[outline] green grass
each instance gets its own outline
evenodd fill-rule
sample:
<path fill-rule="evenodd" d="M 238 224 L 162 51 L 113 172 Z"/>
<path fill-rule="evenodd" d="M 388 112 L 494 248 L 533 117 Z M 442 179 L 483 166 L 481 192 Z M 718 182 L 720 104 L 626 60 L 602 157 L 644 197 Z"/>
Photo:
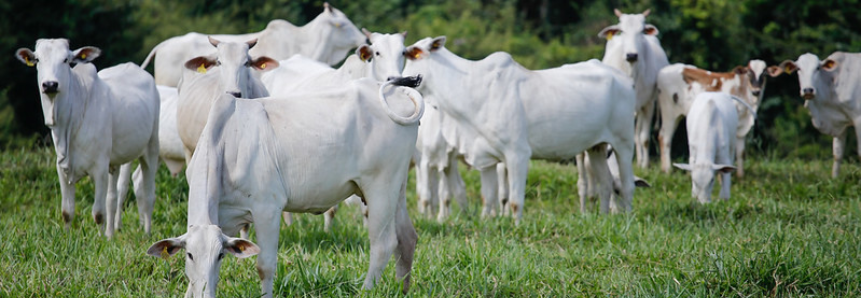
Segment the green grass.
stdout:
<path fill-rule="evenodd" d="M 654 187 L 637 190 L 631 215 L 580 215 L 574 167 L 533 161 L 529 175 L 524 220 L 518 227 L 508 218 L 481 219 L 476 216 L 457 215 L 442 225 L 416 214 L 414 185 L 407 196 L 419 238 L 410 296 L 421 297 L 561 297 L 565 296 L 606 297 L 826 297 L 861 296 L 861 199 L 861 168 L 852 162 L 845 165 L 838 179 L 830 179 L 830 160 L 764 160 L 754 157 L 748 159 L 746 179 L 733 181 L 732 199 L 703 206 L 690 197 L 690 177 L 679 171 L 666 176 L 654 168 L 636 173 L 648 179 Z M 158 184 L 152 236 L 146 236 L 137 220 L 137 209 L 133 200 L 126 205 L 122 230 L 110 241 L 99 236 L 91 215 L 93 187 L 88 178 L 78 184 L 77 215 L 70 231 L 65 231 L 60 214 L 60 197 L 52 148 L 0 152 L 0 297 L 175 297 L 185 294 L 184 258 L 176 257 L 164 260 L 144 255 L 147 247 L 155 241 L 185 233 L 187 186 L 184 178 L 171 178 L 162 166 L 157 177 Z M 372 291 L 360 290 L 369 259 L 367 235 L 356 208 L 349 206 L 340 210 L 332 234 L 323 233 L 321 216 L 298 215 L 293 226 L 282 226 L 275 291 L 278 297 L 401 296 L 392 263 L 385 269 L 382 283 Z M 229 256 L 222 267 L 219 294 L 223 297 L 258 297 L 260 290 L 253 257 L 244 261 Z M 472 211 L 479 206 L 478 173 L 465 172 Z"/>

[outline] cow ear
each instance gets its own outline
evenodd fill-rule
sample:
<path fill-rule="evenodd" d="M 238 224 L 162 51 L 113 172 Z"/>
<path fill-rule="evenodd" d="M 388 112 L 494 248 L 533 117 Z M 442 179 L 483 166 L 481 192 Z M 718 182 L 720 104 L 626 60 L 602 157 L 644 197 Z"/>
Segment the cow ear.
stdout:
<path fill-rule="evenodd" d="M 31 67 L 35 66 L 36 62 L 36 58 L 34 53 L 28 48 L 19 48 L 16 52 L 15 56 L 19 60 L 26 65 Z"/>
<path fill-rule="evenodd" d="M 646 35 L 657 36 L 659 32 L 659 31 L 655 26 L 650 24 L 646 24 L 644 29 L 643 32 Z"/>
<path fill-rule="evenodd" d="M 641 178 L 637 177 L 635 177 L 635 187 L 648 188 L 652 187 L 651 186 L 649 182 Z"/>
<path fill-rule="evenodd" d="M 276 68 L 280 66 L 279 62 L 269 57 L 265 56 L 262 56 L 257 58 L 250 62 L 250 66 L 251 66 L 260 71 L 268 71 Z"/>
<path fill-rule="evenodd" d="M 838 66 L 838 64 L 835 60 L 831 59 L 827 59 L 821 63 L 821 69 L 825 70 L 830 72 L 831 71 L 835 70 Z"/>
<path fill-rule="evenodd" d="M 367 45 L 361 45 L 356 51 L 356 53 L 362 61 L 366 62 L 370 62 L 373 57 L 373 52 L 369 46 Z"/>
<path fill-rule="evenodd" d="M 147 249 L 147 254 L 151 256 L 164 258 L 165 259 L 175 254 L 181 250 L 185 248 L 185 234 L 176 238 L 170 238 L 159 241 L 155 243 Z"/>
<path fill-rule="evenodd" d="M 415 46 L 410 46 L 404 50 L 403 54 L 407 59 L 412 60 L 417 60 L 421 58 L 424 52 L 419 48 Z"/>
<path fill-rule="evenodd" d="M 187 69 L 199 72 L 200 73 L 205 73 L 216 64 L 216 59 L 208 57 L 201 56 L 188 60 L 184 65 Z"/>
<path fill-rule="evenodd" d="M 692 168 L 689 164 L 673 163 L 673 166 L 682 170 L 689 171 L 693 170 L 692 169 Z"/>
<path fill-rule="evenodd" d="M 717 164 L 713 165 L 712 164 L 712 169 L 719 172 L 724 173 L 730 173 L 736 170 L 736 167 L 730 165 L 726 165 Z"/>
<path fill-rule="evenodd" d="M 797 66 L 793 61 L 789 60 L 784 60 L 779 66 L 782 70 L 788 74 L 791 74 L 799 68 Z"/>
<path fill-rule="evenodd" d="M 88 63 L 100 56 L 101 50 L 95 47 L 88 46 L 84 47 L 78 49 L 73 52 L 73 58 L 72 63 Z"/>
<path fill-rule="evenodd" d="M 741 66 L 736 66 L 733 70 L 732 72 L 738 75 L 740 75 L 748 73 L 749 69 L 747 67 Z"/>
<path fill-rule="evenodd" d="M 772 77 L 776 77 L 780 75 L 781 75 L 782 71 L 781 67 L 775 66 L 771 66 L 767 67 L 767 73 Z"/>
<path fill-rule="evenodd" d="M 228 252 L 239 258 L 245 258 L 253 256 L 259 254 L 260 250 L 259 246 L 247 240 L 239 238 L 228 238 L 225 242 L 223 247 L 224 251 Z"/>
<path fill-rule="evenodd" d="M 610 40 L 621 31 L 617 25 L 612 25 L 603 29 L 598 33 L 598 37 L 605 38 L 605 39 Z"/>
<path fill-rule="evenodd" d="M 432 52 L 436 51 L 441 48 L 444 47 L 446 41 L 446 37 L 444 36 L 441 36 L 434 38 L 429 49 Z"/>

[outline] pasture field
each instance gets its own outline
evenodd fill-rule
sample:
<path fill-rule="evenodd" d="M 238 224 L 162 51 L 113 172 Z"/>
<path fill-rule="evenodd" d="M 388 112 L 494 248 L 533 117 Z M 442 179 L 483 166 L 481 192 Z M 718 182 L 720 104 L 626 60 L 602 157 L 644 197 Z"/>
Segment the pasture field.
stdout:
<path fill-rule="evenodd" d="M 747 178 L 733 180 L 732 199 L 701 207 L 690 196 L 690 177 L 679 170 L 670 175 L 661 174 L 655 165 L 647 171 L 637 169 L 637 174 L 648 179 L 654 187 L 636 191 L 631 215 L 580 215 L 576 187 L 576 167 L 532 161 L 529 175 L 524 220 L 518 227 L 508 218 L 481 219 L 477 216 L 457 215 L 442 225 L 415 213 L 415 193 L 412 178 L 408 197 L 412 218 L 419 235 L 410 297 L 841 297 L 861 296 L 861 170 L 856 161 L 846 162 L 839 179 L 830 179 L 830 158 L 809 161 L 757 157 L 747 159 Z M 0 297 L 178 297 L 185 293 L 184 258 L 179 254 L 167 260 L 146 256 L 145 251 L 152 242 L 185 233 L 187 189 L 185 177 L 171 178 L 164 167 L 159 170 L 152 236 L 146 236 L 137 220 L 137 208 L 133 201 L 126 203 L 122 230 L 110 241 L 100 236 L 90 215 L 94 187 L 88 178 L 79 184 L 76 217 L 72 228 L 66 232 L 60 214 L 60 198 L 53 148 L 0 151 Z M 355 206 L 341 208 L 331 234 L 324 233 L 322 216 L 298 215 L 293 226 L 282 226 L 275 289 L 277 297 L 390 297 L 401 296 L 392 263 L 388 265 L 381 284 L 370 292 L 360 289 L 369 262 L 367 233 Z M 228 256 L 222 266 L 219 293 L 222 297 L 259 297 L 259 285 L 254 258 L 243 260 Z M 478 173 L 464 170 L 473 214 L 479 205 Z"/>

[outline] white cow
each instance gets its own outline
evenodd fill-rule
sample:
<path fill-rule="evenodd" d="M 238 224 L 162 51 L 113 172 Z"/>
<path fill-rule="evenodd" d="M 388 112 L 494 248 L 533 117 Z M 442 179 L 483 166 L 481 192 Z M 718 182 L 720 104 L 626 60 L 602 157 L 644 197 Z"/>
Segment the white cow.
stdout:
<path fill-rule="evenodd" d="M 75 213 L 75 183 L 88 174 L 96 185 L 92 214 L 97 224 L 104 225 L 104 235 L 110 238 L 120 222 L 121 208 L 117 208 L 117 187 L 124 188 L 128 183 L 130 165 L 123 166 L 123 175 L 118 172 L 120 166 L 137 159 L 143 174 L 141 183 L 135 183 L 140 220 L 146 233 L 150 233 L 155 191 L 155 175 L 158 164 L 158 131 L 159 99 L 153 79 L 148 73 L 132 63 L 121 64 L 98 72 L 90 62 L 101 54 L 101 50 L 94 47 L 84 47 L 70 52 L 68 39 L 39 39 L 36 43 L 36 52 L 26 48 L 16 50 L 16 57 L 28 66 L 36 66 L 38 73 L 38 80 L 45 123 L 51 130 L 57 156 L 57 168 L 62 196 L 62 215 L 68 230 Z"/>
<path fill-rule="evenodd" d="M 223 34 L 210 36 L 222 41 L 243 42 L 257 38 L 260 43 L 249 52 L 254 57 L 267 56 L 277 60 L 287 59 L 296 53 L 333 66 L 343 60 L 350 50 L 365 43 L 365 37 L 341 11 L 324 3 L 324 11 L 305 26 L 298 27 L 284 20 L 272 20 L 263 31 L 246 34 L 233 35 Z M 176 86 L 182 75 L 182 65 L 190 59 L 199 56 L 211 55 L 215 52 L 207 41 L 207 34 L 193 32 L 180 36 L 172 37 L 155 46 L 141 65 L 144 69 L 155 55 L 154 73 L 157 85 Z"/>
<path fill-rule="evenodd" d="M 223 42 L 210 38 L 211 47 L 217 48 L 217 53 L 212 55 L 193 58 L 183 65 L 188 69 L 203 72 L 203 74 L 187 75 L 178 89 L 179 93 L 179 102 L 177 108 L 177 125 L 180 137 L 184 146 L 186 160 L 190 160 L 207 120 L 207 114 L 213 102 L 223 94 L 227 93 L 238 98 L 254 98 L 265 97 L 269 95 L 262 83 L 252 73 L 251 67 L 258 71 L 267 71 L 278 67 L 278 62 L 266 56 L 253 58 L 248 55 L 249 49 L 256 45 L 255 39 L 246 43 L 228 42 Z"/>
<path fill-rule="evenodd" d="M 155 256 L 172 255 L 184 248 L 186 252 L 186 274 L 189 279 L 188 297 L 214 297 L 217 287 L 220 261 L 225 252 L 244 257 L 260 253 L 256 262 L 264 297 L 271 297 L 276 266 L 281 211 L 321 213 L 353 194 L 362 196 L 369 207 L 370 263 L 364 286 L 367 290 L 380 280 L 382 272 L 394 252 L 397 260 L 397 279 L 404 279 L 403 291 L 408 291 L 417 235 L 407 213 L 405 191 L 410 159 L 415 146 L 417 123 L 423 111 L 422 95 L 410 88 L 385 88 L 392 84 L 405 85 L 403 78 L 381 85 L 373 80 L 364 79 L 346 83 L 339 87 L 293 96 L 248 100 L 222 95 L 213 105 L 207 125 L 187 171 L 190 186 L 187 233 L 179 237 L 162 240 L 152 245 L 146 253 Z M 248 241 L 229 237 L 253 221 L 255 225 L 259 247 Z M 387 97 L 391 100 L 397 111 L 390 109 Z M 406 108 L 407 98 L 413 102 Z"/>
<path fill-rule="evenodd" d="M 661 156 L 661 169 L 668 174 L 671 169 L 671 146 L 673 135 L 682 117 L 686 115 L 697 95 L 703 92 L 723 92 L 744 100 L 753 109 L 749 109 L 740 103 L 736 104 L 739 117 L 736 146 L 735 150 L 738 176 L 743 177 L 743 155 L 745 147 L 745 138 L 755 124 L 755 115 L 764 92 L 766 83 L 766 63 L 761 60 L 750 60 L 747 66 L 738 66 L 730 72 L 724 73 L 706 71 L 691 65 L 679 64 L 673 64 L 662 69 L 658 76 L 658 87 L 659 91 L 658 100 L 661 116 L 661 127 L 659 137 Z"/>
<path fill-rule="evenodd" d="M 805 99 L 804 105 L 810 112 L 813 125 L 821 132 L 833 137 L 833 153 L 834 159 L 832 171 L 832 177 L 837 178 L 844 153 L 847 127 L 854 126 L 859 145 L 858 149 L 861 156 L 861 121 L 861 79 L 861 75 L 858 71 L 861 67 L 861 53 L 835 52 L 822 62 L 816 55 L 809 53 L 803 54 L 795 61 L 787 60 L 781 63 L 779 68 L 769 68 L 770 73 L 777 75 L 785 71 L 788 75 L 797 70 L 801 97 Z"/>
<path fill-rule="evenodd" d="M 403 68 L 404 60 L 403 54 L 406 31 L 395 34 L 372 33 L 363 27 L 363 32 L 371 43 L 370 45 L 361 45 L 356 51 L 356 55 L 350 55 L 342 66 L 336 69 L 312 59 L 299 55 L 295 55 L 289 59 L 279 61 L 279 67 L 262 75 L 261 80 L 272 97 L 286 96 L 307 90 L 319 90 L 326 87 L 339 86 L 351 80 L 367 77 L 380 82 L 385 81 L 391 77 L 400 77 Z M 328 232 L 331 228 L 334 216 L 338 209 L 338 204 L 324 213 L 325 219 L 324 230 Z M 292 224 L 292 214 L 284 212 L 283 217 L 286 224 Z M 348 202 L 364 206 L 361 202 L 352 197 Z"/>
<path fill-rule="evenodd" d="M 640 14 L 623 14 L 616 8 L 614 12 L 619 19 L 619 24 L 606 27 L 597 35 L 607 39 L 606 49 L 602 62 L 624 72 L 633 79 L 637 97 L 636 112 L 636 150 L 637 164 L 642 168 L 647 168 L 649 164 L 649 144 L 651 125 L 655 110 L 655 101 L 657 97 L 656 86 L 658 73 L 661 69 L 669 64 L 668 59 L 657 38 L 658 30 L 654 25 L 644 23 L 651 10 L 647 10 Z"/>
<path fill-rule="evenodd" d="M 710 203 L 716 173 L 722 174 L 721 181 L 720 199 L 730 199 L 731 172 L 736 168 L 732 166 L 734 155 L 738 117 L 737 112 L 731 95 L 721 92 L 702 92 L 694 99 L 688 114 L 686 124 L 690 155 L 688 164 L 673 163 L 676 167 L 691 172 L 692 180 L 692 196 L 698 199 L 699 203 Z"/>
<path fill-rule="evenodd" d="M 185 163 L 184 147 L 178 131 L 177 122 L 177 112 L 179 97 L 178 91 L 176 87 L 162 86 L 158 85 L 157 88 L 161 101 L 160 105 L 159 128 L 159 155 L 166 165 L 172 175 L 176 177 L 183 167 Z"/>
<path fill-rule="evenodd" d="M 606 164 L 606 146 L 595 146 L 609 143 L 616 148 L 623 187 L 619 210 L 629 210 L 634 186 L 631 164 L 633 157 L 633 116 L 635 101 L 632 81 L 619 72 L 595 60 L 579 63 L 571 66 L 537 71 L 526 70 L 505 53 L 497 52 L 480 61 L 469 61 L 455 55 L 444 48 L 445 37 L 423 39 L 408 47 L 406 53 L 408 60 L 404 71 L 405 75 L 423 74 L 426 82 L 419 88 L 423 93 L 434 98 L 440 110 L 453 119 L 471 138 L 462 146 L 467 163 L 481 171 L 483 191 L 497 180 L 497 163 L 503 163 L 507 171 L 509 206 L 517 223 L 521 219 L 528 163 L 530 158 L 553 160 L 570 160 L 577 154 L 589 149 L 589 154 L 599 156 L 593 164 L 597 177 L 601 179 L 603 210 L 608 211 L 608 203 L 611 190 L 610 174 Z M 485 199 L 492 197 L 493 193 L 483 193 Z"/>
<path fill-rule="evenodd" d="M 450 213 L 450 204 L 453 196 L 464 211 L 468 209 L 465 184 L 458 170 L 458 159 L 460 155 L 457 149 L 457 123 L 453 121 L 442 112 L 433 104 L 429 104 L 432 108 L 426 110 L 421 120 L 414 158 L 416 169 L 416 187 L 418 199 L 418 212 L 431 216 L 435 213 L 434 209 L 438 206 L 437 220 L 441 222 L 447 218 Z M 433 100 L 429 97 L 425 97 L 426 104 Z"/>

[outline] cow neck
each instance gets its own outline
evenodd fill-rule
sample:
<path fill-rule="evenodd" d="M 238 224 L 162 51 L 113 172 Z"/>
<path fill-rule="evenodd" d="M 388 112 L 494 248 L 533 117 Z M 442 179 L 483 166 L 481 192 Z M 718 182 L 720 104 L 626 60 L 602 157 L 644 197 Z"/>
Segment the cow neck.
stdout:
<path fill-rule="evenodd" d="M 209 144 L 197 147 L 195 153 L 189 166 L 189 185 L 188 208 L 188 226 L 197 225 L 218 225 L 218 212 L 221 194 L 221 167 L 223 154 L 218 154 L 218 152 L 223 153 L 223 145 L 217 140 Z M 212 138 L 206 137 L 202 137 L 198 144 L 205 144 L 202 142 L 210 142 Z"/>
<path fill-rule="evenodd" d="M 97 79 L 91 79 L 87 82 L 86 73 L 79 73 L 73 69 L 70 69 L 70 78 L 67 92 L 63 92 L 54 100 L 55 108 L 55 126 L 51 128 L 57 155 L 57 164 L 69 177 L 69 183 L 73 183 L 77 180 L 74 174 L 71 155 L 75 153 L 71 151 L 72 144 L 69 143 L 74 140 L 84 123 L 89 102 L 93 96 L 93 85 Z M 85 88 L 85 86 L 90 86 L 90 88 Z"/>
<path fill-rule="evenodd" d="M 467 78 L 463 78 L 470 74 L 471 64 L 477 62 L 468 60 L 456 55 L 442 47 L 426 58 L 431 65 L 425 69 L 436 72 L 433 77 L 448 77 L 447 81 L 452 81 L 451 77 L 458 77 L 453 81 L 462 82 Z M 467 90 L 451 90 L 457 89 L 461 86 L 452 86 L 438 85 L 439 81 L 431 79 L 424 82 L 429 87 L 424 89 L 436 93 L 435 99 L 446 104 L 439 105 L 441 109 L 449 113 L 460 116 L 461 119 L 472 119 L 472 117 L 463 117 L 472 112 L 478 111 L 480 109 L 470 109 L 469 105 L 477 103 L 475 99 L 469 98 L 454 98 L 457 96 L 451 96 L 450 92 L 465 91 Z M 444 73 L 438 70 L 446 70 Z"/>

